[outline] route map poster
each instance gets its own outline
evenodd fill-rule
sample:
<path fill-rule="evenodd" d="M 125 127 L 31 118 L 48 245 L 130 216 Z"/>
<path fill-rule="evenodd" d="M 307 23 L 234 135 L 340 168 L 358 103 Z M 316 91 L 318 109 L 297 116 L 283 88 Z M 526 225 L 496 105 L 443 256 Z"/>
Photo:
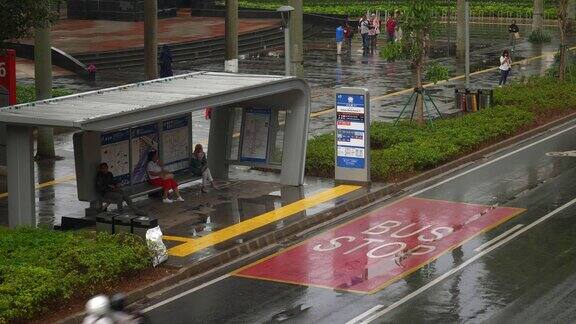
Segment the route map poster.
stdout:
<path fill-rule="evenodd" d="M 154 150 L 158 150 L 159 135 L 158 130 L 158 124 L 154 123 L 134 128 L 131 129 L 131 138 L 132 176 L 132 183 L 135 184 L 143 182 L 148 180 L 146 169 L 147 165 L 147 156 L 150 151 Z"/>
<path fill-rule="evenodd" d="M 366 137 L 365 128 L 365 96 L 361 95 L 356 95 L 338 94 L 336 100 L 336 120 L 337 142 L 337 166 L 345 168 L 362 169 L 366 167 L 365 150 Z"/>
<path fill-rule="evenodd" d="M 114 176 L 115 180 L 119 181 L 121 185 L 126 185 L 130 183 L 129 152 L 129 147 L 130 133 L 128 129 L 125 130 L 101 134 L 101 162 L 108 164 L 109 170 Z"/>
<path fill-rule="evenodd" d="M 266 163 L 267 159 L 268 144 L 268 140 L 270 128 L 271 110 L 269 109 L 247 109 L 245 113 L 241 153 L 240 161 L 248 161 Z"/>
<path fill-rule="evenodd" d="M 190 152 L 189 137 L 190 139 L 189 118 L 186 116 L 178 118 L 164 121 L 162 127 L 162 160 L 167 170 L 173 172 L 188 168 L 190 165 Z"/>

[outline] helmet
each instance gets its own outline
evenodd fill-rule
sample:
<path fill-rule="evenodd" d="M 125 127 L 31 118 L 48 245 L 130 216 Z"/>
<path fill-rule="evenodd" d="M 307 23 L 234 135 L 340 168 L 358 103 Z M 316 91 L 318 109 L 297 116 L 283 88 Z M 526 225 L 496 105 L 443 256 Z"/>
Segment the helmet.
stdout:
<path fill-rule="evenodd" d="M 89 315 L 93 315 L 100 316 L 104 315 L 108 313 L 110 309 L 110 302 L 108 297 L 104 295 L 99 295 L 92 297 L 86 304 L 86 313 Z"/>
<path fill-rule="evenodd" d="M 113 295 L 110 299 L 110 306 L 111 310 L 118 311 L 123 311 L 125 307 L 126 298 L 124 294 L 120 293 L 118 293 Z"/>

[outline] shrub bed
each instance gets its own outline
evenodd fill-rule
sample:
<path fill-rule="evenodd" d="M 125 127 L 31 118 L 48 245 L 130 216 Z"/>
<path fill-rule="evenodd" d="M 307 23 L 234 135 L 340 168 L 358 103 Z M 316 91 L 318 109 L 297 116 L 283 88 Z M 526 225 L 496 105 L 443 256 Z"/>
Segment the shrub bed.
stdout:
<path fill-rule="evenodd" d="M 441 164 L 473 151 L 484 145 L 512 136 L 522 130 L 564 114 L 576 109 L 576 83 L 569 82 L 559 83 L 557 79 L 546 77 L 533 77 L 523 82 L 495 90 L 495 107 L 459 117 L 436 120 L 434 128 L 423 126 L 408 122 L 402 122 L 395 126 L 389 123 L 375 122 L 371 125 L 371 172 L 373 180 L 388 181 L 405 178 L 415 173 L 436 167 Z M 308 146 L 306 169 L 308 175 L 332 177 L 334 172 L 334 133 L 320 135 L 311 139 Z"/>
<path fill-rule="evenodd" d="M 322 14 L 347 15 L 354 17 L 364 15 L 368 9 L 372 11 L 379 10 L 380 12 L 400 10 L 404 9 L 405 5 L 394 0 L 375 1 L 367 0 L 358 0 L 353 2 L 342 0 L 308 0 L 304 2 L 304 12 Z M 528 17 L 532 16 L 533 6 L 533 1 L 529 0 L 511 0 L 507 1 L 483 0 L 480 0 L 471 2 L 471 11 L 473 16 L 482 16 L 487 17 L 492 16 L 507 17 L 511 16 Z M 240 0 L 238 5 L 242 8 L 251 9 L 262 9 L 275 10 L 286 2 L 281 0 Z M 545 1 L 545 16 L 552 19 L 556 19 L 556 10 L 557 2 L 551 1 Z M 445 15 L 449 8 L 453 16 L 455 12 L 455 1 L 451 3 L 450 7 L 446 5 L 446 1 L 436 1 L 437 9 Z"/>
<path fill-rule="evenodd" d="M 13 230 L 0 227 L 0 323 L 31 318 L 46 310 L 49 305 L 60 301 L 64 302 L 73 295 L 81 293 L 90 294 L 96 293 L 108 285 L 112 285 L 121 276 L 150 266 L 150 258 L 144 241 L 132 235 L 114 235 L 92 232 L 60 232 L 43 229 L 22 228 Z"/>
<path fill-rule="evenodd" d="M 17 103 L 19 104 L 23 103 L 32 102 L 36 100 L 35 87 L 31 85 L 17 85 Z M 71 90 L 63 88 L 53 88 L 52 91 L 52 97 L 58 97 L 72 94 L 73 92 Z"/>

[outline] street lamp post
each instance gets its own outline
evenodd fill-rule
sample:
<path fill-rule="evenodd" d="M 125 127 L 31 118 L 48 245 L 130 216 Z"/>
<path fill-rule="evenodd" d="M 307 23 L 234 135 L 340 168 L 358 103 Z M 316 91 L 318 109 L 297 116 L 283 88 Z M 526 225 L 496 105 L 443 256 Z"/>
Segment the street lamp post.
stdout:
<path fill-rule="evenodd" d="M 467 0 L 465 2 L 465 76 L 466 88 L 469 88 L 470 84 L 470 25 L 470 10 L 469 1 Z"/>
<path fill-rule="evenodd" d="M 290 15 L 294 8 L 290 6 L 282 6 L 276 10 L 280 12 L 282 17 L 284 31 L 285 41 L 285 76 L 291 76 L 291 71 L 290 67 L 291 63 L 290 56 L 290 32 L 289 34 Z"/>

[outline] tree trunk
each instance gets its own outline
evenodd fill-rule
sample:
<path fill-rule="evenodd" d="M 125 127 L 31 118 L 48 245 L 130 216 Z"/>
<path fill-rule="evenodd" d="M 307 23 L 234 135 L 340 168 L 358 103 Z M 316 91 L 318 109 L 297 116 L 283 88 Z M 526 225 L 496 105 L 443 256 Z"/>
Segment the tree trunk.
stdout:
<path fill-rule="evenodd" d="M 147 80 L 152 80 L 158 78 L 158 56 L 157 43 L 158 5 L 157 0 L 144 0 L 144 50 L 145 72 Z"/>
<path fill-rule="evenodd" d="M 544 0 L 534 0 L 533 13 L 532 32 L 535 33 L 540 33 L 540 35 L 543 31 L 543 24 L 544 16 L 543 18 L 544 10 Z"/>
<path fill-rule="evenodd" d="M 35 29 L 35 46 L 34 50 L 35 62 L 35 91 L 37 100 L 42 100 L 51 98 L 52 80 L 52 63 L 51 56 L 50 33 L 49 27 Z M 53 129 L 48 127 L 38 127 L 36 160 L 47 159 L 51 159 L 55 158 L 55 153 L 53 133 Z"/>
<path fill-rule="evenodd" d="M 420 124 L 424 124 L 424 97 L 420 90 L 423 90 L 423 85 L 422 80 L 424 60 L 422 55 L 418 60 L 415 67 L 416 69 L 416 87 L 419 91 L 416 96 L 416 121 Z"/>
<path fill-rule="evenodd" d="M 465 55 L 465 0 L 457 0 L 457 8 L 456 12 L 457 16 L 457 27 L 456 48 L 456 54 L 458 59 L 463 59 Z"/>
<path fill-rule="evenodd" d="M 566 71 L 566 36 L 568 27 L 567 14 L 568 0 L 560 0 L 558 10 L 558 20 L 560 32 L 560 47 L 559 70 L 559 80 L 564 82 Z"/>
<path fill-rule="evenodd" d="M 238 4 L 238 0 L 226 0 L 225 37 L 225 72 L 238 73 Z"/>

